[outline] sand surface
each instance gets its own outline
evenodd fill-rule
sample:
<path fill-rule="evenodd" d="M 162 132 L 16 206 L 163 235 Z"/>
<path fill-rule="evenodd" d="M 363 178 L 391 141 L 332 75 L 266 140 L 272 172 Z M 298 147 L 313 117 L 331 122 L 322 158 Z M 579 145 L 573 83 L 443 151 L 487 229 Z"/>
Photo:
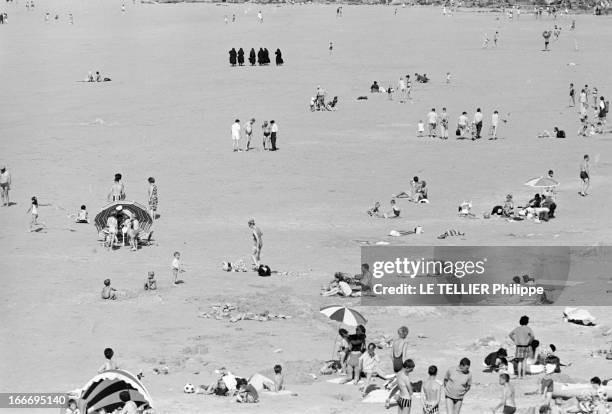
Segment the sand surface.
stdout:
<path fill-rule="evenodd" d="M 161 5 L 127 4 L 123 15 L 118 1 L 37 1 L 35 12 L 26 12 L 23 2 L 0 5 L 9 15 L 9 24 L 0 27 L 0 131 L 2 160 L 13 174 L 12 207 L 0 210 L 0 272 L 3 284 L 0 296 L 0 391 L 33 392 L 64 391 L 84 385 L 103 361 L 102 348 L 114 347 L 118 364 L 134 373 L 142 370 L 159 412 L 356 413 L 386 412 L 381 405 L 361 404 L 357 387 L 330 384 L 310 378 L 330 356 L 337 325 L 317 313 L 321 305 L 339 303 L 356 307 L 368 317 L 368 336 L 393 335 L 399 325 L 408 325 L 416 363 L 415 378 L 424 378 L 428 364 L 437 364 L 442 372 L 466 355 L 472 359 L 476 384 L 466 400 L 464 413 L 481 413 L 496 402 L 497 376 L 481 373 L 481 361 L 491 349 L 469 347 L 477 338 L 492 334 L 500 343 L 526 312 L 541 343 L 556 343 L 562 360 L 574 363 L 562 375 L 575 380 L 612 376 L 612 362 L 589 357 L 592 350 L 611 347 L 601 330 L 562 323 L 562 308 L 359 308 L 359 301 L 319 297 L 319 290 L 337 271 L 358 272 L 360 260 L 359 240 L 380 241 L 392 229 L 410 229 L 422 224 L 425 234 L 401 238 L 408 245 L 607 245 L 612 239 L 606 208 L 612 201 L 610 135 L 579 138 L 577 109 L 567 107 L 568 83 L 596 85 L 602 95 L 612 96 L 611 59 L 605 52 L 612 34 L 611 17 L 576 16 L 577 31 L 569 32 L 570 19 L 558 19 L 564 33 L 544 54 L 541 32 L 555 23 L 525 15 L 513 23 L 493 13 L 460 12 L 446 19 L 437 8 L 399 8 L 344 6 L 344 18 L 335 18 L 335 6 Z M 110 252 L 98 245 L 93 225 L 75 225 L 69 216 L 85 203 L 93 216 L 103 205 L 115 171 L 123 173 L 128 199 L 146 203 L 148 175 L 157 178 L 160 219 L 154 226 L 157 245 L 132 252 L 127 249 Z M 182 394 L 184 383 L 208 384 L 216 377 L 212 370 L 224 366 L 238 374 L 269 373 L 275 363 L 282 363 L 295 397 L 263 397 L 260 405 L 240 406 L 227 399 Z M 560 182 L 557 219 L 547 223 L 458 219 L 455 206 L 470 199 L 479 218 L 508 193 L 525 203 L 534 192 L 522 183 L 552 168 Z M 509 122 L 500 126 L 500 141 L 461 142 L 415 138 L 416 124 L 433 107 L 448 109 L 452 131 L 461 112 L 483 108 L 486 131 L 494 108 Z M 413 174 L 428 182 L 431 205 L 400 203 L 403 219 L 392 221 L 371 219 L 364 213 L 378 199 L 386 209 L 391 194 L 408 189 Z M 260 278 L 251 273 L 221 272 L 221 261 L 248 260 L 251 245 L 247 220 L 253 216 L 264 233 L 263 262 L 288 275 Z M 292 315 L 290 320 L 231 322 L 197 318 L 213 304 L 226 302 L 257 313 L 266 310 Z M 400 75 L 427 72 L 432 83 L 414 86 L 412 103 L 404 104 L 368 94 L 372 81 L 395 86 Z M 227 52 L 231 47 L 282 49 L 286 66 L 230 68 Z M 257 118 L 254 152 L 231 153 L 230 125 L 235 118 L 246 119 Z M 308 101 L 318 84 L 340 99 L 338 112 L 308 112 Z M 279 123 L 278 153 L 262 152 L 260 123 L 271 118 Z M 586 152 L 591 155 L 591 196 L 577 196 L 579 163 Z M 170 287 L 170 263 L 174 250 L 183 253 L 185 285 Z M 110 304 L 98 299 L 103 280 L 108 277 L 129 296 Z M 37 195 L 44 231 L 28 234 L 28 199 Z M 537 399 L 521 395 L 536 388 L 536 377 L 518 383 L 520 413 Z M 149 295 L 140 291 L 148 270 L 156 271 L 161 289 Z M 612 324 L 611 307 L 587 307 L 603 325 Z M 558 126 L 568 132 L 565 140 L 535 138 L 538 133 Z M 483 33 L 501 32 L 497 49 L 481 50 Z M 80 82 L 92 69 L 114 80 L 100 85 Z M 450 228 L 462 229 L 467 236 L 439 241 L 435 236 Z M 62 16 L 59 22 L 44 23 L 44 11 Z M 152 368 L 167 364 L 169 375 L 155 376 Z M 222 16 L 236 14 L 238 22 L 225 25 Z M 386 367 L 391 368 L 387 350 L 380 351 Z M 264 12 L 264 24 L 256 22 L 257 9 Z M 75 15 L 75 25 L 66 24 L 69 11 Z M 451 84 L 443 82 L 446 71 L 452 74 Z M 355 101 L 358 95 L 369 95 L 368 101 Z M 588 298 L 578 298 L 578 304 L 588 305 Z"/>

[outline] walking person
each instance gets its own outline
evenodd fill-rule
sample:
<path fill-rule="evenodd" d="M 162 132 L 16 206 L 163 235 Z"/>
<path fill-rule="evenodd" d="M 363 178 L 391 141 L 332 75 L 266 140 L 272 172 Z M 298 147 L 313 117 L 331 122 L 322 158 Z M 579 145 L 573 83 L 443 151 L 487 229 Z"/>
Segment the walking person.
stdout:
<path fill-rule="evenodd" d="M 480 108 L 477 108 L 473 121 L 476 128 L 476 132 L 475 139 L 480 139 L 481 137 L 481 133 L 483 122 L 483 115 Z"/>
<path fill-rule="evenodd" d="M 448 139 L 448 124 L 449 120 L 448 119 L 448 115 L 444 106 L 440 115 L 440 127 L 441 139 Z"/>
<path fill-rule="evenodd" d="M 259 11 L 257 15 L 257 17 L 259 21 L 259 23 L 263 23 L 263 15 L 261 11 Z"/>
<path fill-rule="evenodd" d="M 574 84 L 572 83 L 570 83 L 569 90 L 569 99 L 570 103 L 569 107 L 575 107 L 575 93 Z"/>
<path fill-rule="evenodd" d="M 236 152 L 240 151 L 239 143 L 240 141 L 240 133 L 241 129 L 240 120 L 236 119 L 234 123 L 233 123 L 231 127 L 231 131 L 233 147 L 233 152 Z"/>
<path fill-rule="evenodd" d="M 254 266 L 254 270 L 257 270 L 259 268 L 260 264 L 261 251 L 263 247 L 263 242 L 262 238 L 263 234 L 261 230 L 256 226 L 254 218 L 248 221 L 248 225 L 251 230 L 253 238 L 253 243 L 252 258 Z"/>
<path fill-rule="evenodd" d="M 497 132 L 499 120 L 499 114 L 497 110 L 495 110 L 492 115 L 491 119 L 490 136 L 489 140 L 496 140 L 497 138 Z"/>
<path fill-rule="evenodd" d="M 587 191 L 589 187 L 590 183 L 589 157 L 587 153 L 583 158 L 583 160 L 580 166 L 580 178 L 582 181 L 580 195 L 584 196 L 588 195 Z"/>
<path fill-rule="evenodd" d="M 156 212 L 158 207 L 158 189 L 155 183 L 155 177 L 149 177 L 148 180 L 149 185 L 148 192 L 148 200 L 149 212 L 151 217 L 153 221 L 158 217 Z"/>
<path fill-rule="evenodd" d="M 271 146 L 270 151 L 277 151 L 276 141 L 277 141 L 278 126 L 273 119 L 270 122 L 270 132 L 271 132 L 270 136 Z"/>
<path fill-rule="evenodd" d="M 10 206 L 9 192 L 11 184 L 11 174 L 7 170 L 5 164 L 0 167 L 0 191 L 2 206 Z"/>
<path fill-rule="evenodd" d="M 449 369 L 446 374 L 443 382 L 444 386 L 447 414 L 460 414 L 464 397 L 470 389 L 472 384 L 472 374 L 469 372 L 471 363 L 468 358 L 462 358 L 458 367 Z"/>

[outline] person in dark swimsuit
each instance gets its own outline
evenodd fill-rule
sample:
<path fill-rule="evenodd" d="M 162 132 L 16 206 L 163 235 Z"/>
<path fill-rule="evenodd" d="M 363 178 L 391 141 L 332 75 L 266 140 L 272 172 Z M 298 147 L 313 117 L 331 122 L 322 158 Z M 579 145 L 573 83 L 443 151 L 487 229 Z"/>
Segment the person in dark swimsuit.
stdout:
<path fill-rule="evenodd" d="M 360 378 L 360 358 L 365 350 L 366 338 L 365 329 L 362 325 L 357 326 L 355 334 L 348 336 L 349 354 L 347 361 L 347 382 L 353 381 L 356 385 Z"/>
<path fill-rule="evenodd" d="M 579 194 L 583 196 L 587 196 L 587 191 L 589 187 L 590 182 L 589 171 L 589 157 L 588 155 L 584 155 L 582 165 L 581 163 L 580 170 L 580 178 L 582 181 L 582 186 L 581 190 Z"/>
<path fill-rule="evenodd" d="M 410 330 L 405 326 L 403 326 L 398 329 L 398 338 L 393 341 L 392 346 L 392 355 L 391 355 L 393 367 L 394 372 L 396 373 L 402 370 L 403 366 L 403 361 L 407 358 L 406 351 L 408 343 L 406 338 Z"/>

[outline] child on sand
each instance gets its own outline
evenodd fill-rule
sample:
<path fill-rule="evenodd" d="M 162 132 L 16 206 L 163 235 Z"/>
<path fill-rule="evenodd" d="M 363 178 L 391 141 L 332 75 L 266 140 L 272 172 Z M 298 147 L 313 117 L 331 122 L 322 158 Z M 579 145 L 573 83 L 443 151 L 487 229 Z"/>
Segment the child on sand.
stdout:
<path fill-rule="evenodd" d="M 584 155 L 583 160 L 580 166 L 580 178 L 582 181 L 580 195 L 584 196 L 588 195 L 587 191 L 589 187 L 590 182 L 589 161 L 589 155 Z"/>
<path fill-rule="evenodd" d="M 554 391 L 554 381 L 552 375 L 555 369 L 553 364 L 547 364 L 545 368 L 545 373 L 544 377 L 540 380 L 540 392 L 543 397 L 546 404 L 550 406 L 552 399 L 552 395 Z"/>
<path fill-rule="evenodd" d="M 499 404 L 492 408 L 493 413 L 497 411 L 499 408 L 503 408 L 502 414 L 513 414 L 516 412 L 515 391 L 514 387 L 510 383 L 510 379 L 509 375 L 504 373 L 505 374 L 500 374 L 499 383 L 502 387 L 502 393 L 501 398 Z"/>
<path fill-rule="evenodd" d="M 472 376 L 469 371 L 471 363 L 468 358 L 462 358 L 459 364 L 459 367 L 449 369 L 446 374 L 444 380 L 444 385 L 447 413 L 450 414 L 460 414 L 461 409 L 464 397 L 471 388 L 472 380 Z"/>
<path fill-rule="evenodd" d="M 178 277 L 179 273 L 183 271 L 180 260 L 181 255 L 179 251 L 175 251 L 173 255 L 172 265 L 173 285 L 177 285 L 178 283 Z"/>
<path fill-rule="evenodd" d="M 117 365 L 112 359 L 114 355 L 114 352 L 112 348 L 105 348 L 104 351 L 105 361 L 103 365 L 98 369 L 98 373 L 102 373 L 106 371 L 120 369 Z"/>
<path fill-rule="evenodd" d="M 422 120 L 419 120 L 419 121 L 417 125 L 417 137 L 424 137 L 424 132 L 425 132 L 424 128 L 424 124 Z"/>
<path fill-rule="evenodd" d="M 278 364 L 274 366 L 274 390 L 272 391 L 278 392 L 284 390 L 284 374 L 282 374 L 282 366 Z"/>
<path fill-rule="evenodd" d="M 88 218 L 88 213 L 85 205 L 81 205 L 79 212 L 78 211 L 77 216 L 75 222 L 78 223 L 89 223 Z"/>
<path fill-rule="evenodd" d="M 105 279 L 104 282 L 104 286 L 101 293 L 101 298 L 105 300 L 116 300 L 117 296 L 117 292 L 116 289 L 112 288 L 111 285 L 111 280 L 109 279 Z"/>
<path fill-rule="evenodd" d="M 138 408 L 135 402 L 130 400 L 130 395 L 129 391 L 121 391 L 119 395 L 120 400 L 125 404 L 122 409 L 116 412 L 116 414 L 138 414 L 139 412 Z"/>
<path fill-rule="evenodd" d="M 149 290 L 156 290 L 157 288 L 155 276 L 155 274 L 153 271 L 149 271 L 147 279 L 145 281 L 144 285 L 144 289 L 145 291 Z"/>
<path fill-rule="evenodd" d="M 38 197 L 34 196 L 31 199 L 31 205 L 27 211 L 26 213 L 30 213 L 31 215 L 31 219 L 29 227 L 29 232 L 33 231 L 35 227 L 39 226 L 38 219 L 38 209 L 39 205 L 38 204 L 37 198 Z"/>
<path fill-rule="evenodd" d="M 514 343 L 516 347 L 515 358 L 518 362 L 517 377 L 523 378 L 526 371 L 525 359 L 529 356 L 529 349 L 531 342 L 535 339 L 534 334 L 530 327 L 527 326 L 529 322 L 529 317 L 524 315 L 520 319 L 519 326 L 509 333 L 509 337 Z"/>
<path fill-rule="evenodd" d="M 68 402 L 68 406 L 65 411 L 65 414 L 80 414 L 80 410 L 78 409 L 76 401 L 74 399 L 70 399 Z"/>
<path fill-rule="evenodd" d="M 421 399 L 423 407 L 423 414 L 435 414 L 439 413 L 439 405 L 442 393 L 442 386 L 436 378 L 437 372 L 438 370 L 436 366 L 432 365 L 428 369 L 429 378 L 423 383 L 421 395 Z"/>

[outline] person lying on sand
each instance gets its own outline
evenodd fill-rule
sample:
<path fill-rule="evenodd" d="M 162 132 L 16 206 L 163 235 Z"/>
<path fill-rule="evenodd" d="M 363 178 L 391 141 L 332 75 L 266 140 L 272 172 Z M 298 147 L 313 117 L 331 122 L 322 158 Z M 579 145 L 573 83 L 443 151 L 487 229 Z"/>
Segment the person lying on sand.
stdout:
<path fill-rule="evenodd" d="M 322 288 L 321 296 L 332 296 L 336 295 L 343 296 L 351 296 L 354 290 L 360 290 L 360 288 L 355 280 L 351 278 L 348 274 L 341 272 L 336 272 L 333 279 L 326 288 Z"/>
<path fill-rule="evenodd" d="M 451 229 L 446 231 L 437 237 L 439 239 L 445 239 L 448 237 L 460 236 L 464 236 L 466 234 L 462 232 L 454 229 Z"/>
<path fill-rule="evenodd" d="M 411 191 L 408 193 L 404 191 L 401 192 L 396 195 L 392 195 L 392 197 L 397 198 L 403 198 L 408 199 L 411 201 L 416 201 L 418 192 L 421 186 L 421 182 L 417 176 L 414 176 L 412 181 L 410 183 Z"/>
<path fill-rule="evenodd" d="M 458 210 L 458 215 L 459 217 L 472 218 L 476 218 L 475 214 L 471 213 L 472 205 L 471 201 L 464 201 L 459 205 Z"/>

